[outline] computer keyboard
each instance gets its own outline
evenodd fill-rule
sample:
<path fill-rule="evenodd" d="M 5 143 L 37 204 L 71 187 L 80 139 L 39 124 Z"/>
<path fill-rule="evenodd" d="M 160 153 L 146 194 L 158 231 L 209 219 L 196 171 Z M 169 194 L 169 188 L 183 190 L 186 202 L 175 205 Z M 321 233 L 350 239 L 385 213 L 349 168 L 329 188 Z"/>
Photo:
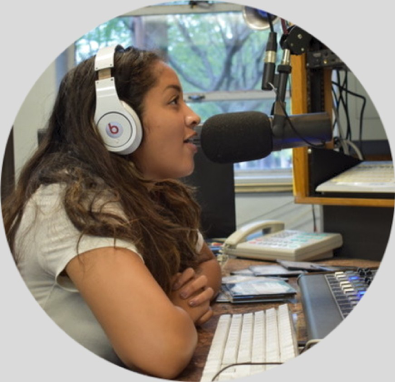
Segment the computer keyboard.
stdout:
<path fill-rule="evenodd" d="M 327 181 L 319 185 L 316 189 L 317 192 L 338 193 L 344 192 L 363 193 L 395 193 L 395 181 L 394 170 L 392 161 L 364 161 Z"/>
<path fill-rule="evenodd" d="M 227 380 L 244 377 L 264 371 L 297 356 L 298 352 L 296 336 L 291 314 L 287 304 L 283 304 L 275 308 L 270 308 L 252 313 L 226 314 L 220 316 L 201 379 L 202 382 Z"/>

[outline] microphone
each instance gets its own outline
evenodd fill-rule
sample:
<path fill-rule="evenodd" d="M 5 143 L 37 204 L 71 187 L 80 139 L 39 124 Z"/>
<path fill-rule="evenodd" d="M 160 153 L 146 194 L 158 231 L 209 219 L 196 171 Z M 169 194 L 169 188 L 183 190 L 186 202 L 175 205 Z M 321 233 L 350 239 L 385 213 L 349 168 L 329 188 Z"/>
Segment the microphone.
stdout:
<path fill-rule="evenodd" d="M 273 151 L 278 151 L 282 149 L 308 146 L 323 147 L 324 143 L 332 139 L 331 119 L 327 113 L 312 113 L 289 116 L 280 129 L 273 125 L 273 117 L 256 111 L 220 114 L 212 116 L 201 126 L 200 137 L 200 145 L 206 157 L 211 161 L 217 163 L 234 163 L 255 160 L 266 157 Z"/>

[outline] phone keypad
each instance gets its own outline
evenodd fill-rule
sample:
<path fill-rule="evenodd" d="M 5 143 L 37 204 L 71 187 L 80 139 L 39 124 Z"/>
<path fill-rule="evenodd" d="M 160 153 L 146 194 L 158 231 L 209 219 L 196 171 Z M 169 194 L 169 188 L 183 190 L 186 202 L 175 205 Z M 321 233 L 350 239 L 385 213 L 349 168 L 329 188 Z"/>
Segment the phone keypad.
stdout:
<path fill-rule="evenodd" d="M 297 231 L 287 230 L 280 232 L 262 236 L 248 242 L 250 244 L 269 246 L 275 248 L 300 248 L 306 245 L 311 244 L 318 241 L 323 239 L 328 235 L 324 233 L 306 233 Z"/>

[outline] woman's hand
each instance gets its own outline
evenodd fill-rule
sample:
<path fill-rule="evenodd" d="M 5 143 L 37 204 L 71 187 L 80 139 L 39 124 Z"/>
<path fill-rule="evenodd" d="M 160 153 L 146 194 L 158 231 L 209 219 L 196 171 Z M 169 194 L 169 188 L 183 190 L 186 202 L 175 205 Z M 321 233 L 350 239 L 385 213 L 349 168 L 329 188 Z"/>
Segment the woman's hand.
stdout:
<path fill-rule="evenodd" d="M 193 268 L 187 268 L 186 270 L 174 276 L 173 289 L 169 296 L 171 300 L 175 305 L 180 307 L 187 311 L 196 325 L 201 325 L 210 319 L 212 315 L 212 311 L 210 306 L 210 302 L 214 294 L 213 288 L 207 286 L 208 282 L 206 275 L 198 275 Z"/>

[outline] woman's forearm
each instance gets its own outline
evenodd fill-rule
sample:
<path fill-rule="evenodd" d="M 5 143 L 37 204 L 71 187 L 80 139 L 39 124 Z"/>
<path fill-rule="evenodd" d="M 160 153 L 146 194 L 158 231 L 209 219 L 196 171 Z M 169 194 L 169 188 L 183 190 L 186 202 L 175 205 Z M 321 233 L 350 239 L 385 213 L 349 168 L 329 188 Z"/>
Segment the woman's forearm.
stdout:
<path fill-rule="evenodd" d="M 218 293 L 220 289 L 222 277 L 221 272 L 221 268 L 215 256 L 206 244 L 204 244 L 202 249 L 201 254 L 204 260 L 199 264 L 198 272 L 205 275 L 208 280 L 208 286 L 212 288 L 214 292 L 214 298 Z"/>

